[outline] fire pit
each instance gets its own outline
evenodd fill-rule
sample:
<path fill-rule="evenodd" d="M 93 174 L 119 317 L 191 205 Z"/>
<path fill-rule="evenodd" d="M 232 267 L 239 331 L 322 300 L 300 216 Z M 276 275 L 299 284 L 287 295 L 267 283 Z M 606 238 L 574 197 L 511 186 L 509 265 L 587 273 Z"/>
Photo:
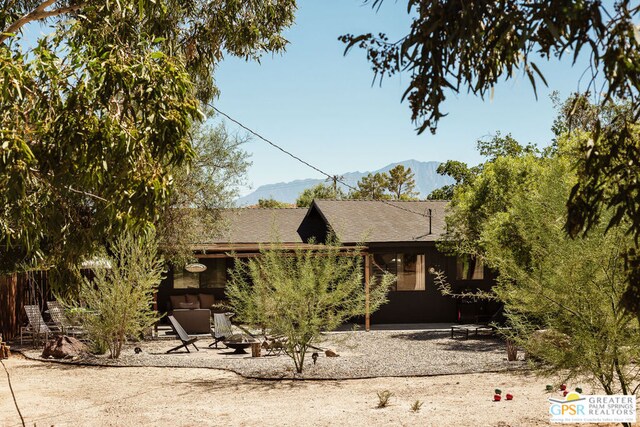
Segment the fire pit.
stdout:
<path fill-rule="evenodd" d="M 234 349 L 234 354 L 247 354 L 246 349 L 250 347 L 253 344 L 259 342 L 254 339 L 249 339 L 243 336 L 233 335 L 231 340 L 223 341 L 223 344 L 229 348 Z"/>

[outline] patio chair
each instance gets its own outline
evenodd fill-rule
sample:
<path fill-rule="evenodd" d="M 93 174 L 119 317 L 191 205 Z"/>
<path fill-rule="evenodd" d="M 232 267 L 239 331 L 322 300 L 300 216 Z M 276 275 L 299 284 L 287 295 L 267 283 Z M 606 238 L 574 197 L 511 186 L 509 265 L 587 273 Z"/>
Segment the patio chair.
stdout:
<path fill-rule="evenodd" d="M 64 310 L 61 304 L 57 301 L 47 301 L 48 312 L 55 327 L 58 330 L 63 334 L 75 337 L 79 337 L 85 335 L 86 331 L 81 327 L 72 325 L 65 315 Z"/>
<path fill-rule="evenodd" d="M 208 346 L 211 347 L 215 345 L 216 348 L 218 348 L 218 342 L 223 342 L 225 339 L 233 334 L 232 330 L 232 326 L 229 315 L 225 313 L 214 313 L 214 328 L 211 332 L 211 335 L 214 340 L 215 341 Z"/>
<path fill-rule="evenodd" d="M 31 337 L 33 343 L 34 345 L 40 338 L 43 334 L 46 342 L 48 339 L 48 335 L 52 332 L 45 322 L 43 318 L 38 305 L 25 305 L 24 308 L 28 321 L 27 326 L 20 327 L 20 343 L 23 344 L 24 337 Z"/>
<path fill-rule="evenodd" d="M 184 347 L 190 354 L 188 346 L 193 345 L 197 352 L 199 350 L 195 343 L 198 339 L 197 337 L 190 337 L 183 328 L 177 320 L 171 315 L 167 316 L 167 317 L 173 330 L 176 334 L 178 339 L 183 343 L 167 351 L 166 353 L 176 351 Z"/>

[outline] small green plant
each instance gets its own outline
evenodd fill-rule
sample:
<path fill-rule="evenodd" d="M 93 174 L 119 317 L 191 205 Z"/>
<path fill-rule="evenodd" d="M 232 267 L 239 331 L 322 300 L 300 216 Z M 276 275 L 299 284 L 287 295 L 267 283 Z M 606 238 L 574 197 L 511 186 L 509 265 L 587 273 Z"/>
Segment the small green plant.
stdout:
<path fill-rule="evenodd" d="M 419 412 L 424 402 L 420 401 L 421 400 L 416 400 L 411 406 L 411 411 L 415 412 Z"/>
<path fill-rule="evenodd" d="M 393 396 L 393 393 L 388 390 L 377 392 L 378 400 L 377 408 L 385 408 L 389 403 L 390 398 Z"/>

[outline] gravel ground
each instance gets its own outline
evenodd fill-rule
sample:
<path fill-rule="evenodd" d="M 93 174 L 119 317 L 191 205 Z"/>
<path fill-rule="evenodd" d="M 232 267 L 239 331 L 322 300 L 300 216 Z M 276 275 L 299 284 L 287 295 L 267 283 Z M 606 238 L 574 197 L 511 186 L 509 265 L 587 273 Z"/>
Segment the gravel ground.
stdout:
<path fill-rule="evenodd" d="M 177 340 L 157 339 L 127 345 L 119 360 L 110 360 L 103 356 L 93 356 L 77 361 L 63 362 L 106 366 L 211 368 L 229 370 L 249 378 L 275 379 L 284 378 L 327 379 L 348 379 L 382 377 L 406 377 L 506 371 L 526 368 L 525 361 L 507 362 L 504 342 L 492 337 L 470 338 L 466 340 L 459 338 L 451 339 L 448 332 L 438 331 L 350 331 L 324 334 L 317 346 L 336 351 L 340 357 L 327 357 L 321 352 L 315 366 L 308 352 L 303 374 L 295 374 L 292 359 L 285 355 L 260 357 L 232 354 L 232 350 L 224 348 L 217 349 L 206 347 L 213 341 L 205 336 L 197 342 L 200 352 L 164 354 L 167 350 L 177 345 Z M 23 353 L 29 358 L 40 359 L 40 351 L 24 348 Z M 139 355 L 134 352 L 136 345 L 143 350 Z"/>

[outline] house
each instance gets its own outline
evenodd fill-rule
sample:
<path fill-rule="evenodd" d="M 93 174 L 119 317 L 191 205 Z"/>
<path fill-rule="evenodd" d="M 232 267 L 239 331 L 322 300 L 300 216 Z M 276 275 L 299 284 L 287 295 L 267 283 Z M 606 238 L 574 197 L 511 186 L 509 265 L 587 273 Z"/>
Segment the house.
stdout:
<path fill-rule="evenodd" d="M 330 234 L 334 232 L 344 246 L 363 245 L 368 260 L 365 264 L 368 276 L 379 276 L 385 271 L 396 275 L 397 279 L 389 295 L 389 302 L 371 316 L 372 323 L 403 323 L 473 321 L 476 316 L 490 316 L 496 309 L 489 304 L 469 301 L 442 295 L 434 282 L 434 271 L 443 271 L 456 291 L 481 289 L 488 290 L 495 280 L 490 272 L 473 259 L 449 256 L 440 252 L 435 243 L 442 237 L 445 227 L 444 219 L 447 201 L 315 200 L 309 209 L 242 209 L 225 211 L 222 215 L 228 226 L 225 234 L 214 239 L 195 244 L 193 248 L 199 261 L 208 267 L 203 273 L 189 273 L 185 271 L 173 271 L 161 285 L 158 294 L 159 310 L 166 309 L 168 296 L 192 293 L 210 293 L 218 300 L 225 299 L 224 292 L 228 269 L 233 267 L 234 257 L 257 256 L 261 247 L 277 239 L 283 247 L 291 249 L 310 247 L 314 244 L 324 243 Z"/>

